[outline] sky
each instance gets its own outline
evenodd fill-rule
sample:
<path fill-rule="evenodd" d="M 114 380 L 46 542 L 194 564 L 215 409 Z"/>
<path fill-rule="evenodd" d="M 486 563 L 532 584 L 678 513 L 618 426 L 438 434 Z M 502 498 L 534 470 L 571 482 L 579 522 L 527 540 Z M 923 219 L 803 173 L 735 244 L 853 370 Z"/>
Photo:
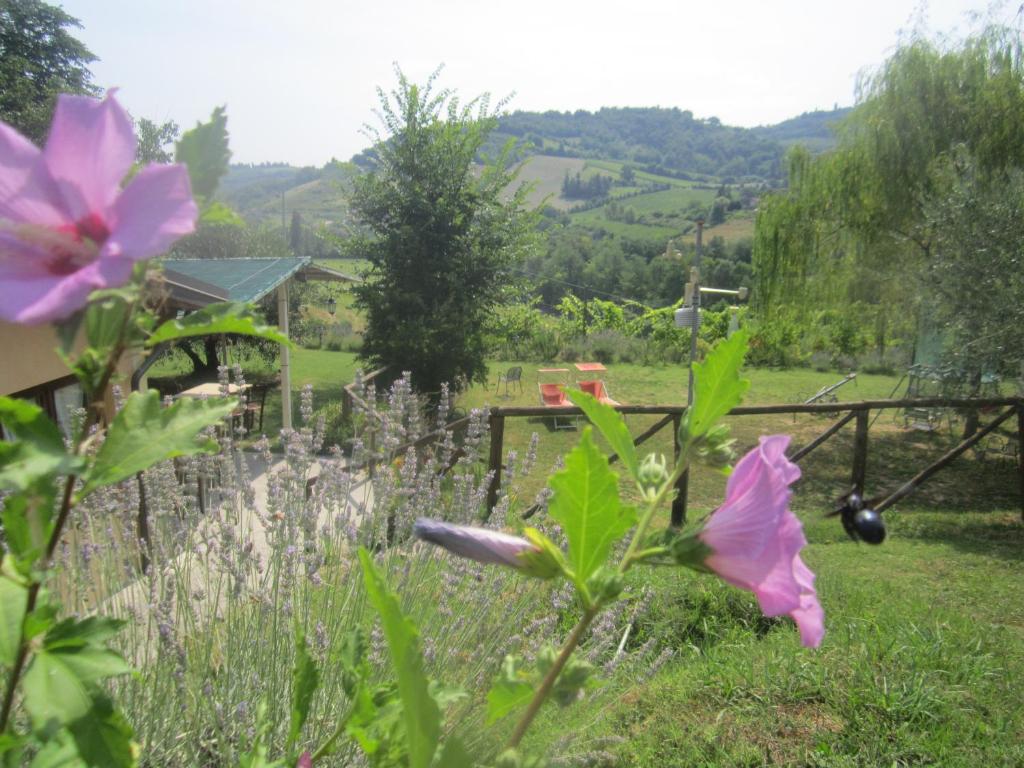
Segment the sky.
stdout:
<path fill-rule="evenodd" d="M 345 160 L 369 145 L 362 126 L 376 123 L 377 88 L 393 89 L 397 63 L 411 80 L 422 82 L 441 64 L 445 66 L 438 82 L 467 99 L 486 92 L 496 99 L 514 94 L 507 109 L 572 111 L 610 106 L 674 106 L 739 127 L 772 124 L 808 111 L 854 104 L 858 73 L 878 67 L 908 31 L 923 24 L 930 33 L 956 37 L 978 26 L 977 14 L 1013 21 L 1018 3 L 1001 3 L 992 10 L 987 0 L 934 0 L 925 6 L 915 0 L 719 0 L 715 2 L 624 0 L 522 0 L 498 3 L 485 0 L 289 0 L 65 0 L 62 7 L 83 24 L 75 33 L 100 60 L 91 65 L 98 86 L 119 88 L 119 100 L 136 116 L 190 127 L 225 103 L 234 162 L 279 162 L 319 166 L 333 158 Z"/>

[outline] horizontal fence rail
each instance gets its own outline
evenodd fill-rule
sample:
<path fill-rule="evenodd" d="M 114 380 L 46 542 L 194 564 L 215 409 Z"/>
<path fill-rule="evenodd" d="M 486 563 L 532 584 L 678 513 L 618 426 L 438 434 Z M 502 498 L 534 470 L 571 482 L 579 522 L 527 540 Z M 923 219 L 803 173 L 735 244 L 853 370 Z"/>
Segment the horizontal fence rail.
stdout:
<path fill-rule="evenodd" d="M 850 486 L 863 495 L 867 470 L 869 419 L 871 411 L 912 408 L 1008 409 L 905 483 L 878 503 L 878 510 L 882 511 L 916 490 L 923 482 L 946 466 L 1016 413 L 1022 519 L 1024 519 L 1024 398 L 1017 396 L 988 398 L 903 398 L 820 403 L 770 404 L 739 406 L 728 412 L 730 416 L 789 414 L 845 414 L 815 439 L 795 451 L 790 460 L 798 462 L 839 432 L 847 423 L 856 422 Z M 488 511 L 496 505 L 501 479 L 505 419 L 521 417 L 584 417 L 582 409 L 574 406 L 556 407 L 534 406 L 495 406 L 488 411 L 491 434 L 489 465 L 492 479 L 488 494 Z M 643 443 L 671 423 L 676 434 L 686 405 L 618 405 L 613 408 L 622 415 L 651 415 L 664 417 L 634 439 L 635 446 Z M 677 526 L 685 522 L 687 495 L 687 478 L 685 473 L 677 484 L 677 496 L 672 505 L 672 524 Z M 525 512 L 526 517 L 533 516 L 539 509 L 536 505 Z M 680 449 L 677 435 L 674 442 L 677 457 Z M 619 457 L 614 454 L 608 460 L 615 461 Z"/>

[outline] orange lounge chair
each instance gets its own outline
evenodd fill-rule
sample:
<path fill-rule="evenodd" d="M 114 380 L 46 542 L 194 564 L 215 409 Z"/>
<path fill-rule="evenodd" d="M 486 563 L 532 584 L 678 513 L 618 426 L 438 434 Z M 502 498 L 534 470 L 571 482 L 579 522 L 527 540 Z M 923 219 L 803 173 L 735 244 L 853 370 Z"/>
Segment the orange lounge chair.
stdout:
<path fill-rule="evenodd" d="M 573 405 L 566 396 L 564 385 L 556 383 L 539 383 L 538 386 L 542 404 L 546 407 L 554 410 L 573 407 Z M 558 417 L 553 415 L 554 425 L 555 429 L 562 428 L 574 428 L 575 424 L 575 419 L 573 418 L 573 422 L 560 427 Z M 567 419 L 572 417 L 561 417 Z"/>
<path fill-rule="evenodd" d="M 589 380 L 578 382 L 580 389 L 589 394 L 602 403 L 613 406 L 620 405 L 620 403 L 611 398 L 602 380 Z"/>

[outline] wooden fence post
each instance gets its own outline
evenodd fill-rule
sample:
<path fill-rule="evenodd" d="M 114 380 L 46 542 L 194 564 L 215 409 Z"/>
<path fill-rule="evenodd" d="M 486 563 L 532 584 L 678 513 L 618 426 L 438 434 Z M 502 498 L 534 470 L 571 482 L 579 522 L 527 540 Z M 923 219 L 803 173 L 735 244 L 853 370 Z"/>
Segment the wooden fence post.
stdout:
<path fill-rule="evenodd" d="M 137 522 L 137 532 L 140 549 L 140 573 L 144 575 L 148 571 L 150 560 L 151 545 L 148 515 L 148 506 L 145 486 L 142 472 L 138 472 L 136 476 L 139 499 Z"/>
<path fill-rule="evenodd" d="M 347 387 L 348 386 L 342 388 L 342 396 L 341 400 L 342 410 L 342 418 L 347 423 L 351 420 L 353 407 L 351 396 Z"/>
<path fill-rule="evenodd" d="M 671 526 L 675 528 L 682 527 L 686 521 L 689 469 L 676 480 L 676 495 L 672 502 L 671 513 Z M 681 414 L 673 414 L 673 441 L 675 462 L 679 461 L 681 448 L 679 441 L 679 431 L 681 424 Z"/>
<path fill-rule="evenodd" d="M 1021 500 L 1021 513 L 1022 521 L 1024 521 L 1024 401 L 1018 403 L 1017 408 L 1018 443 L 1017 447 L 1018 459 L 1018 465 Z"/>
<path fill-rule="evenodd" d="M 505 416 L 492 412 L 489 417 L 490 444 L 489 465 L 489 471 L 492 475 L 487 497 L 487 503 L 485 519 L 489 517 L 497 502 L 498 492 L 500 486 L 503 454 L 503 436 Z"/>
<path fill-rule="evenodd" d="M 857 410 L 852 476 L 851 482 L 857 494 L 863 497 L 866 477 L 868 449 L 869 409 Z"/>

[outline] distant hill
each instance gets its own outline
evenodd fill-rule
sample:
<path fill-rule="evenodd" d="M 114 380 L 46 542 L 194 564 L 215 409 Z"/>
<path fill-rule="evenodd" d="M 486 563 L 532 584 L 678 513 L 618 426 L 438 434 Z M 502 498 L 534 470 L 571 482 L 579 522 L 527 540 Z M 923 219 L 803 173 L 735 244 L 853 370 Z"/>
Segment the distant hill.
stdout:
<path fill-rule="evenodd" d="M 604 108 L 594 112 L 516 112 L 501 118 L 484 151 L 494 153 L 511 137 L 520 142 L 517 154 L 522 179 L 535 184 L 531 201 L 581 226 L 619 236 L 654 240 L 675 236 L 688 230 L 694 217 L 711 211 L 716 203 L 728 207 L 731 237 L 743 237 L 753 226 L 749 212 L 763 190 L 783 183 L 783 159 L 788 146 L 799 142 L 818 152 L 833 144 L 830 126 L 846 115 L 849 109 L 811 112 L 775 125 L 747 129 L 722 125 L 716 118 L 698 119 L 691 112 L 672 108 Z M 284 164 L 232 165 L 217 195 L 251 223 L 288 227 L 293 211 L 299 211 L 304 229 L 314 233 L 324 229 L 343 236 L 351 231 L 347 200 L 352 178 L 373 164 L 373 153 L 369 150 L 357 154 L 350 163 L 330 162 L 322 168 L 298 168 Z"/>
<path fill-rule="evenodd" d="M 762 126 L 751 129 L 754 133 L 767 140 L 777 142 L 787 148 L 794 144 L 801 144 L 816 152 L 824 151 L 835 144 L 834 127 L 851 112 L 852 108 L 837 108 L 832 110 L 807 112 L 799 116 L 771 126 Z"/>
<path fill-rule="evenodd" d="M 509 136 L 520 139 L 533 146 L 533 152 L 553 156 L 601 159 L 632 163 L 651 173 L 691 180 L 709 177 L 731 181 L 756 179 L 776 182 L 782 179 L 782 159 L 788 144 L 804 141 L 818 151 L 827 147 L 829 141 L 828 124 L 841 118 L 848 110 L 809 113 L 777 125 L 753 129 L 725 126 L 716 118 L 698 119 L 691 112 L 674 108 L 603 108 L 595 112 L 516 112 L 502 118 L 492 141 L 496 146 Z"/>
<path fill-rule="evenodd" d="M 281 226 L 282 214 L 288 227 L 293 210 L 299 212 L 306 227 L 315 228 L 323 227 L 343 235 L 349 228 L 348 206 L 347 201 L 351 178 L 359 172 L 354 165 L 333 161 L 322 168 L 308 167 L 299 168 L 285 164 L 231 165 L 218 190 L 217 197 L 237 211 L 250 223 Z"/>

